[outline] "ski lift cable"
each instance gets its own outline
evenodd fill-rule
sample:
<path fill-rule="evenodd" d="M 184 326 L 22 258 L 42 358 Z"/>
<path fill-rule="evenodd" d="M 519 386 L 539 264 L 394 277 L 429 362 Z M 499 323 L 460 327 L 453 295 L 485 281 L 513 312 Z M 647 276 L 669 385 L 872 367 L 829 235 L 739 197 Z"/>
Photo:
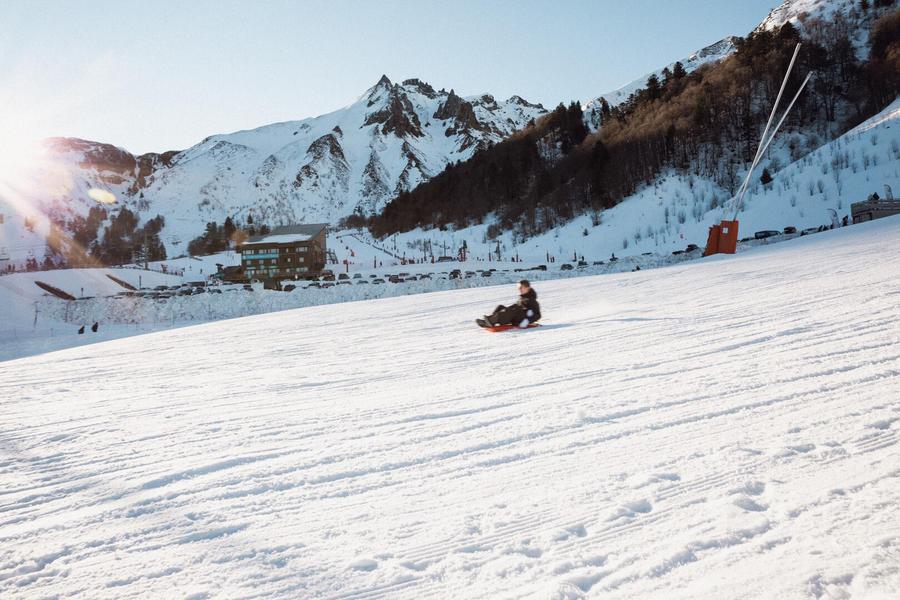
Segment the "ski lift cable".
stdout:
<path fill-rule="evenodd" d="M 752 164 L 741 193 L 736 202 L 736 210 L 734 218 L 737 216 L 737 212 L 742 204 L 743 197 L 749 187 L 749 176 L 758 164 L 762 157 L 768 149 L 784 121 L 790 112 L 794 104 L 814 72 L 809 72 L 796 93 L 788 107 L 777 124 L 771 135 L 766 141 L 761 140 L 761 151 L 758 159 Z"/>
<path fill-rule="evenodd" d="M 767 123 L 762 135 L 761 140 L 756 153 L 744 181 L 739 189 L 736 205 L 740 206 L 741 201 L 754 169 L 762 155 L 763 140 L 765 140 L 779 106 L 783 93 L 785 89 L 800 49 L 801 45 L 799 42 L 796 46 L 781 86 L 778 93 Z"/>
<path fill-rule="evenodd" d="M 761 158 L 768 149 L 784 121 L 787 117 L 814 72 L 809 72 L 795 94 L 792 100 L 769 137 L 764 144 L 761 143 L 759 156 L 757 160 L 751 167 L 741 193 L 737 199 L 735 206 L 735 212 L 732 220 L 735 220 L 743 202 L 743 198 L 747 190 L 750 176 Z"/>

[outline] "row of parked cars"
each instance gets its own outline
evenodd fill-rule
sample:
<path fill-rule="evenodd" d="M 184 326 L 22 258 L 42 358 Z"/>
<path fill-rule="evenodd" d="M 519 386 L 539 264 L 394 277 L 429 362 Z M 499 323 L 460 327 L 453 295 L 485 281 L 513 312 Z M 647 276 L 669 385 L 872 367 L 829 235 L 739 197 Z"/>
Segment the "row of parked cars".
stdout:
<path fill-rule="evenodd" d="M 760 240 L 783 235 L 796 235 L 805 236 L 824 231 L 828 228 L 824 226 L 807 228 L 799 231 L 796 227 L 790 226 L 785 228 L 782 230 L 763 230 L 755 232 L 754 236 L 741 239 L 740 242 L 745 242 L 755 240 Z"/>
<path fill-rule="evenodd" d="M 203 294 L 220 294 L 224 291 L 234 291 L 241 288 L 232 286 L 226 287 L 210 286 L 204 281 L 195 281 L 172 286 L 160 285 L 153 288 L 144 288 L 137 290 L 130 290 L 117 293 L 114 297 L 136 297 L 154 299 L 166 299 L 181 296 L 187 296 Z M 252 289 L 250 285 L 243 287 Z"/>
<path fill-rule="evenodd" d="M 405 272 L 381 275 L 372 274 L 367 276 L 357 273 L 352 275 L 341 273 L 336 276 L 326 273 L 317 280 L 302 286 L 307 289 L 312 288 L 324 289 L 340 285 L 368 285 L 372 284 L 376 285 L 390 283 L 401 283 L 415 281 L 427 281 L 437 279 L 447 280 L 477 277 L 490 277 L 499 270 L 491 268 L 474 271 L 464 271 L 457 269 L 450 271 L 431 272 L 416 274 Z M 283 291 L 291 291 L 297 287 L 293 285 L 283 286 Z M 500 272 L 509 272 L 509 270 L 503 270 Z"/>

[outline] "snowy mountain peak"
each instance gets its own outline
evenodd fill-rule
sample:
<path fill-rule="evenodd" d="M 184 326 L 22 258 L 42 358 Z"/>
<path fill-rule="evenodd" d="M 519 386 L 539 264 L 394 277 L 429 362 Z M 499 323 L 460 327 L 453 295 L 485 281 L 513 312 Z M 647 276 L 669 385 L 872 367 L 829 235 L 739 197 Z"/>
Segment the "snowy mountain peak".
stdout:
<path fill-rule="evenodd" d="M 717 62 L 733 53 L 736 48 L 737 36 L 728 36 L 699 50 L 678 61 L 672 62 L 664 67 L 643 76 L 613 91 L 601 95 L 585 104 L 583 108 L 589 125 L 593 128 L 599 127 L 599 108 L 604 98 L 612 107 L 625 102 L 636 91 L 645 87 L 648 79 L 654 75 L 661 78 L 666 70 L 672 71 L 677 63 L 681 63 L 685 71 L 689 73 L 706 64 Z"/>
<path fill-rule="evenodd" d="M 352 213 L 377 213 L 394 195 L 410 189 L 444 169 L 447 164 L 468 159 L 479 147 L 499 141 L 546 112 L 541 105 L 529 103 L 517 95 L 502 103 L 489 94 L 466 98 L 414 78 L 396 84 L 384 75 L 351 105 L 320 117 L 270 124 L 255 129 L 212 135 L 187 150 L 136 156 L 117 146 L 71 138 L 52 138 L 45 143 L 55 163 L 69 172 L 73 183 L 63 189 L 37 184 L 36 202 L 57 221 L 69 220 L 95 204 L 86 193 L 94 186 L 112 192 L 122 205 L 141 214 L 142 221 L 159 214 L 167 218 L 162 237 L 170 254 L 183 251 L 187 242 L 201 233 L 207 221 L 222 222 L 228 215 L 240 223 L 252 212 L 255 221 L 272 225 L 300 221 L 333 222 Z"/>
<path fill-rule="evenodd" d="M 408 90 L 419 93 L 429 98 L 435 98 L 438 94 L 431 85 L 415 78 L 403 80 L 402 86 Z"/>

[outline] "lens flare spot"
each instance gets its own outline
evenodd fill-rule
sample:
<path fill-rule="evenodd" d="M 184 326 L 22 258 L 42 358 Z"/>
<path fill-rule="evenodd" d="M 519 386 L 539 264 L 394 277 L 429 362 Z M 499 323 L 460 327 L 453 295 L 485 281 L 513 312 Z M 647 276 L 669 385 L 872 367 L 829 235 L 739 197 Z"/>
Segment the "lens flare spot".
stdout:
<path fill-rule="evenodd" d="M 89 197 L 99 203 L 104 204 L 112 204 L 116 203 L 116 196 L 109 191 L 97 188 L 91 188 L 88 192 Z"/>

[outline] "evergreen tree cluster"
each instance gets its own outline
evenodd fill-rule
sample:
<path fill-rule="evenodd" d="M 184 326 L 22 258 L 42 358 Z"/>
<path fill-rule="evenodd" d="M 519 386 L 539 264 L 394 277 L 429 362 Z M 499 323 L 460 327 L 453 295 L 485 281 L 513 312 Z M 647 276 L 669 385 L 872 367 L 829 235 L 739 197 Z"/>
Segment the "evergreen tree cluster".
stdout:
<path fill-rule="evenodd" d="M 159 215 L 149 220 L 143 227 L 139 227 L 139 215 L 124 207 L 109 220 L 109 224 L 103 228 L 102 238 L 91 243 L 90 254 L 106 265 L 162 260 L 166 259 L 166 251 L 159 235 L 165 223 L 164 217 Z"/>
<path fill-rule="evenodd" d="M 221 226 L 215 221 L 207 223 L 203 234 L 190 241 L 187 249 L 189 254 L 195 256 L 212 254 L 226 250 L 233 244 L 238 244 L 249 236 L 264 235 L 270 232 L 270 227 L 265 224 L 254 224 L 252 216 L 248 216 L 247 225 L 243 230 L 237 226 L 229 215 Z"/>

